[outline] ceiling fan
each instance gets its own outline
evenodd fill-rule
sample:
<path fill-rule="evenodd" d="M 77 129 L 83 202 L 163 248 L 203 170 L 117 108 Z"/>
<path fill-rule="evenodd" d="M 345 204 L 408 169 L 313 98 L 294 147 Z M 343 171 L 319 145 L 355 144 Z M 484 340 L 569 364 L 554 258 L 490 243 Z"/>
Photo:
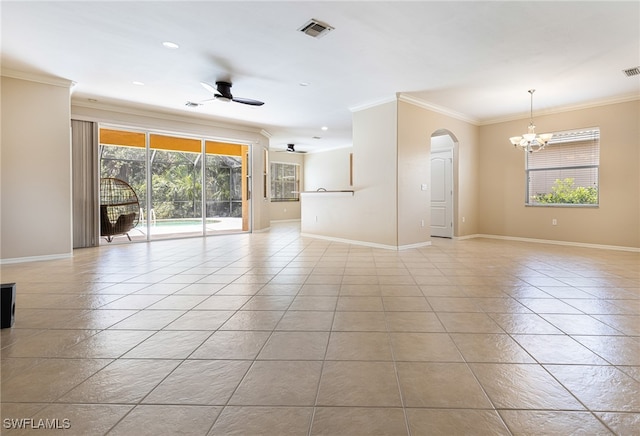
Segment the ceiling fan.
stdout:
<path fill-rule="evenodd" d="M 299 151 L 295 150 L 295 145 L 290 143 L 291 144 L 287 144 L 287 148 L 284 150 L 279 150 L 279 152 L 283 152 L 294 153 L 304 154 L 308 152 L 304 151 Z"/>
<path fill-rule="evenodd" d="M 210 92 L 214 94 L 214 98 L 212 99 L 206 100 L 201 103 L 197 103 L 189 101 L 185 105 L 192 107 L 199 106 L 210 101 L 216 100 L 220 100 L 228 102 L 234 102 L 254 106 L 262 106 L 264 102 L 252 99 L 235 97 L 231 94 L 232 83 L 224 81 L 216 81 L 216 88 L 205 82 L 201 82 L 201 85 Z"/>

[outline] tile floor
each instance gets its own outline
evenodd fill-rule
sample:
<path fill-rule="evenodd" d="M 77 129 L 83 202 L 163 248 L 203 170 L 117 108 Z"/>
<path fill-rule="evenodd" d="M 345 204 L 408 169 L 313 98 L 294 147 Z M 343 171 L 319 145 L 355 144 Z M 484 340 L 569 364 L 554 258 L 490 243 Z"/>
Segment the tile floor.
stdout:
<path fill-rule="evenodd" d="M 638 434 L 640 418 L 640 254 L 626 252 L 480 239 L 458 241 L 434 239 L 433 246 L 397 252 L 300 237 L 296 223 L 275 224 L 269 232 L 123 245 L 77 250 L 73 259 L 2 266 L 2 282 L 18 282 L 17 319 L 14 328 L 1 330 L 2 434 L 127 435 L 289 435 L 418 435 L 499 434 L 564 435 Z M 39 426 L 70 427 L 56 430 L 34 430 Z M 9 429 L 22 424 L 27 430 Z"/>

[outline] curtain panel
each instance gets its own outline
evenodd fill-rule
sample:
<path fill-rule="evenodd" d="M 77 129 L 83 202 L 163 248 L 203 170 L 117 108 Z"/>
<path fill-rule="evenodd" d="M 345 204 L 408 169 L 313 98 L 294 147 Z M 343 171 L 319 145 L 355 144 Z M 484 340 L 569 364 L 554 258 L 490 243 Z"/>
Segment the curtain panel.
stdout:
<path fill-rule="evenodd" d="M 71 120 L 72 140 L 72 185 L 73 207 L 73 248 L 80 248 L 97 246 L 99 242 L 99 221 L 98 212 L 99 190 L 98 143 L 98 130 L 97 123 L 77 120 Z"/>

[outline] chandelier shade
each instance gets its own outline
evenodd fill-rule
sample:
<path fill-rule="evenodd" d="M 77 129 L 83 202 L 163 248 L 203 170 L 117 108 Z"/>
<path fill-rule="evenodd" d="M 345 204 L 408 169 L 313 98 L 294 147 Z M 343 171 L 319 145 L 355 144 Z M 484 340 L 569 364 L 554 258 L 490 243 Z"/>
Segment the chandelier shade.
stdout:
<path fill-rule="evenodd" d="M 528 127 L 528 132 L 520 136 L 515 136 L 508 138 L 514 147 L 521 147 L 522 150 L 532 153 L 542 150 L 548 143 L 551 139 L 553 135 L 549 133 L 537 135 L 535 132 L 535 126 L 533 122 L 533 94 L 535 89 L 528 90 L 531 96 L 530 117 L 530 123 Z"/>

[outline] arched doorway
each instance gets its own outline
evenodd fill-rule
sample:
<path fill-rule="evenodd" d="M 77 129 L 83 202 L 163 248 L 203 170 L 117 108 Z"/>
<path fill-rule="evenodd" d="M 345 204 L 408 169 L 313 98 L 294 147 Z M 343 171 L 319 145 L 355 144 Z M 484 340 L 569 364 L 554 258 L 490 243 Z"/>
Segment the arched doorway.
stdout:
<path fill-rule="evenodd" d="M 431 215 L 431 236 L 437 237 L 452 238 L 454 233 L 454 151 L 457 141 L 454 135 L 448 130 L 441 129 L 434 132 L 431 136 L 431 154 L 430 158 L 431 170 L 431 203 L 430 207 Z"/>

